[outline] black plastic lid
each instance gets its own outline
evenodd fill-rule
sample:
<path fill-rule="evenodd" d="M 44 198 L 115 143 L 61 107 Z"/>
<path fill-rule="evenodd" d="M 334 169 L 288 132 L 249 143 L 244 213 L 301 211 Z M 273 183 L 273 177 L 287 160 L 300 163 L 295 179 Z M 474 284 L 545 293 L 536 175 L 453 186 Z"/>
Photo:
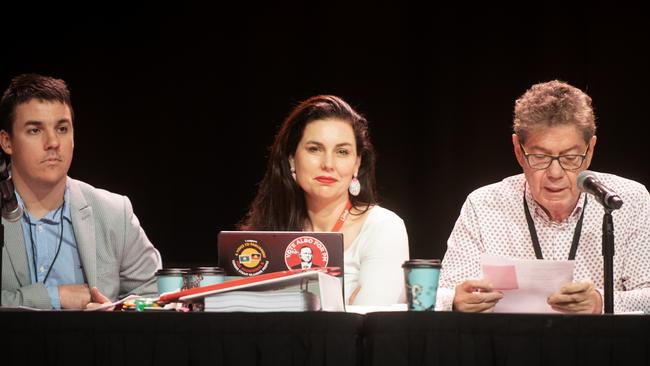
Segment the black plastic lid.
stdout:
<path fill-rule="evenodd" d="M 225 271 L 223 268 L 214 266 L 202 266 L 200 267 L 194 267 L 191 272 L 193 273 L 210 274 L 225 275 Z"/>
<path fill-rule="evenodd" d="M 188 268 L 162 268 L 156 272 L 156 275 L 183 275 L 189 273 L 190 269 Z"/>
<path fill-rule="evenodd" d="M 432 267 L 437 268 L 441 268 L 441 261 L 438 259 L 412 259 L 405 261 L 402 266 L 402 268 L 428 268 Z"/>

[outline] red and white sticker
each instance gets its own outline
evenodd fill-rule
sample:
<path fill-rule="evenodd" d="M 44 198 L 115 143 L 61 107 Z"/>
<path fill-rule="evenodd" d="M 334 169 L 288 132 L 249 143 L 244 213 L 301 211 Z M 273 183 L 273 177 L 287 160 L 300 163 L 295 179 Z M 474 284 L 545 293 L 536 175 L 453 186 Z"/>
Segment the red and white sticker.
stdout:
<path fill-rule="evenodd" d="M 323 243 L 314 237 L 308 236 L 301 236 L 290 242 L 285 251 L 285 263 L 288 269 L 302 269 L 326 267 L 329 261 L 329 257 L 327 249 Z"/>

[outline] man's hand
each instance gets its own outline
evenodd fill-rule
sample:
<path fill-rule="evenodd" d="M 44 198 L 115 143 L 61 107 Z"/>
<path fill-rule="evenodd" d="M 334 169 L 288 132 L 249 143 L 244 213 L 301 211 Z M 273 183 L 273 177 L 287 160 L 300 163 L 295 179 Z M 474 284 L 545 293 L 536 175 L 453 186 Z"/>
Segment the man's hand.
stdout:
<path fill-rule="evenodd" d="M 568 283 L 563 286 L 560 291 L 553 294 L 547 299 L 547 303 L 555 310 L 560 312 L 567 313 L 601 314 L 603 304 L 601 295 L 595 288 L 591 281 Z"/>
<path fill-rule="evenodd" d="M 107 303 L 111 303 L 111 300 L 101 293 L 97 288 L 98 287 L 94 287 L 90 289 L 91 298 L 91 302 L 87 304 L 86 308 L 88 309 L 92 309 L 100 307 L 105 304 Z M 114 306 L 109 308 L 103 309 L 106 311 L 110 311 L 114 309 Z"/>
<path fill-rule="evenodd" d="M 72 284 L 70 285 L 62 285 L 58 286 L 59 292 L 59 296 L 61 308 L 66 309 L 85 309 L 88 304 L 91 300 L 91 296 L 90 291 L 87 284 Z"/>
<path fill-rule="evenodd" d="M 497 302 L 504 297 L 502 293 L 494 290 L 490 284 L 484 280 L 467 280 L 455 287 L 455 294 L 453 302 L 453 308 L 455 311 L 468 312 L 487 312 L 492 311 Z"/>

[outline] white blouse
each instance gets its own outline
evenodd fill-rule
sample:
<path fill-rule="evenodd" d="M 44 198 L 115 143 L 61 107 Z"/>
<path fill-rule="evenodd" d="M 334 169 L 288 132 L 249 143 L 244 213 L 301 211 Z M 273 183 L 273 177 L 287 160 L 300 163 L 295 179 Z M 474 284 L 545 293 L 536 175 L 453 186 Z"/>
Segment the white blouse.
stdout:
<path fill-rule="evenodd" d="M 344 281 L 345 303 L 348 304 L 350 296 L 357 287 L 361 288 L 354 301 L 353 305 L 388 305 L 405 302 L 404 279 L 402 265 L 409 257 L 408 237 L 403 220 L 393 212 L 378 206 L 373 206 L 370 211 L 358 235 L 351 245 L 344 253 Z"/>

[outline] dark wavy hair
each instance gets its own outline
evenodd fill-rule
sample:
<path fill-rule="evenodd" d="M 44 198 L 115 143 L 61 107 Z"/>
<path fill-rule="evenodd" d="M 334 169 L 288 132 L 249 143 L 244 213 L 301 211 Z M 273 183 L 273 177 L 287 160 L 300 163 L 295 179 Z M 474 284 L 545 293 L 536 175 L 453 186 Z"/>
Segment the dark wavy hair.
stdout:
<path fill-rule="evenodd" d="M 65 81 L 51 77 L 37 74 L 22 74 L 13 78 L 4 93 L 0 102 L 0 129 L 4 130 L 10 135 L 12 135 L 13 129 L 13 121 L 16 107 L 22 103 L 26 103 L 33 99 L 44 101 L 55 101 L 60 102 L 68 106 L 70 110 L 72 118 L 74 118 L 69 91 Z"/>
<path fill-rule="evenodd" d="M 291 176 L 289 157 L 295 154 L 298 144 L 302 137 L 306 125 L 312 121 L 333 118 L 349 122 L 353 129 L 356 143 L 357 155 L 362 158 L 357 177 L 362 186 L 359 196 L 349 196 L 354 208 L 362 212 L 366 211 L 377 202 L 375 174 L 375 152 L 369 136 L 367 120 L 353 109 L 350 105 L 340 98 L 332 95 L 319 95 L 307 99 L 294 108 L 284 121 L 271 147 L 265 175 L 259 185 L 256 197 L 253 201 L 247 214 L 239 225 L 240 230 L 262 230 L 301 231 L 308 216 L 303 190 Z"/>

